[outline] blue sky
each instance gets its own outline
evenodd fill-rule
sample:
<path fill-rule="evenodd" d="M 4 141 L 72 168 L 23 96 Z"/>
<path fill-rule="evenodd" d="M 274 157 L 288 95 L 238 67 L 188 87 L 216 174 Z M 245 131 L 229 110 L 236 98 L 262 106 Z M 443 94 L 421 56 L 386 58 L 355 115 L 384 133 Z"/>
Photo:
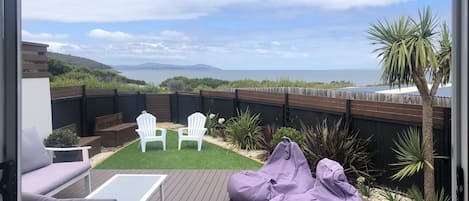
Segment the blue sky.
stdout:
<path fill-rule="evenodd" d="M 366 34 L 370 24 L 386 18 L 393 19 L 401 15 L 416 16 L 419 9 L 429 6 L 443 20 L 450 22 L 451 0 L 277 0 L 109 0 L 40 0 L 22 0 L 22 34 L 23 40 L 50 44 L 49 51 L 53 51 L 90 58 L 109 65 L 136 64 L 151 62 L 179 64 L 206 64 L 230 70 L 245 69 L 285 70 L 300 69 L 378 69 L 379 65 Z"/>

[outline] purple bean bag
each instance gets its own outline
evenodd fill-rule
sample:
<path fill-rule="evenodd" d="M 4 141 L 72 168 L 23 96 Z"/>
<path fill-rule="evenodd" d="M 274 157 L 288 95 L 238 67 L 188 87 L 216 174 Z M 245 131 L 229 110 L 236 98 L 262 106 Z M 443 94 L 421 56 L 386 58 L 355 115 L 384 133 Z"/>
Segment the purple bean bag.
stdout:
<path fill-rule="evenodd" d="M 316 180 L 313 188 L 306 193 L 298 194 L 290 195 L 292 194 L 285 194 L 279 195 L 269 201 L 363 201 L 358 193 L 358 192 L 353 186 L 349 184 L 345 175 L 343 168 L 340 164 L 335 161 L 325 158 L 320 161 L 317 166 L 316 171 Z"/>
<path fill-rule="evenodd" d="M 300 148 L 295 142 L 291 142 L 288 138 L 284 138 L 281 143 L 278 144 L 266 164 L 258 171 L 242 171 L 231 176 L 228 182 L 228 191 L 230 199 L 234 201 L 266 201 L 271 199 L 280 195 L 299 194 L 304 193 L 313 187 L 313 181 L 309 166 Z"/>

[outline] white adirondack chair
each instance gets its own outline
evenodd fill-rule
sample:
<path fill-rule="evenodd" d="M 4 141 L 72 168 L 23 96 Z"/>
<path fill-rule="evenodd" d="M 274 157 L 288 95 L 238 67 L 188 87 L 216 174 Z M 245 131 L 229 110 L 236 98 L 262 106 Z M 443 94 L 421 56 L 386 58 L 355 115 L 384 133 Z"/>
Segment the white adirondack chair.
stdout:
<path fill-rule="evenodd" d="M 161 141 L 163 146 L 163 149 L 165 152 L 166 148 L 166 129 L 162 128 L 157 128 L 156 125 L 156 117 L 149 113 L 143 112 L 142 114 L 138 116 L 136 120 L 138 125 L 138 129 L 136 129 L 136 131 L 140 137 L 140 144 L 142 152 L 146 152 L 146 143 L 149 142 Z M 156 135 L 157 131 L 161 131 L 161 135 Z"/>
<path fill-rule="evenodd" d="M 201 113 L 197 112 L 192 114 L 188 117 L 188 127 L 184 128 L 179 128 L 178 131 L 178 150 L 180 150 L 182 141 L 196 141 L 198 144 L 198 151 L 200 151 L 202 147 L 203 136 L 207 130 L 205 127 L 206 117 Z M 182 132 L 187 129 L 187 135 L 186 135 Z"/>

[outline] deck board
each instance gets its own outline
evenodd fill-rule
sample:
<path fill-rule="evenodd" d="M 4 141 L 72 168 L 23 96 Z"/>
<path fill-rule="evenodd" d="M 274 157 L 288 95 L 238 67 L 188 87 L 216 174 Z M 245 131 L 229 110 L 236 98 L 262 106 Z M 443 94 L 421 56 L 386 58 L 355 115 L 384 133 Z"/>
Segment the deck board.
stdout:
<path fill-rule="evenodd" d="M 164 183 L 165 201 L 229 201 L 226 184 L 231 175 L 240 170 L 91 170 L 92 191 L 97 188 L 115 174 L 164 174 L 168 175 Z M 88 193 L 85 189 L 85 184 L 83 180 L 73 185 L 54 196 L 60 198 L 76 198 L 85 197 Z M 156 201 L 160 201 L 160 192 L 158 188 L 149 200 Z"/>

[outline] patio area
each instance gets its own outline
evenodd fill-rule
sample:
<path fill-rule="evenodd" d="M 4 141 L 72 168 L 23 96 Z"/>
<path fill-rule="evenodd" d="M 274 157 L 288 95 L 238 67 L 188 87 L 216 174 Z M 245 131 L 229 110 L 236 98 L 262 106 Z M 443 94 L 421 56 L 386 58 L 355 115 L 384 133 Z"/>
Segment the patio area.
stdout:
<path fill-rule="evenodd" d="M 168 176 L 164 182 L 164 199 L 170 201 L 186 200 L 197 201 L 228 201 L 227 184 L 228 178 L 234 173 L 240 170 L 99 170 L 93 169 L 91 172 L 91 178 L 92 190 L 97 188 L 115 174 L 166 174 Z M 85 197 L 88 193 L 85 189 L 85 185 L 83 181 L 80 181 L 54 196 L 60 198 Z M 151 197 L 149 200 L 160 201 L 160 194 L 158 189 Z"/>

